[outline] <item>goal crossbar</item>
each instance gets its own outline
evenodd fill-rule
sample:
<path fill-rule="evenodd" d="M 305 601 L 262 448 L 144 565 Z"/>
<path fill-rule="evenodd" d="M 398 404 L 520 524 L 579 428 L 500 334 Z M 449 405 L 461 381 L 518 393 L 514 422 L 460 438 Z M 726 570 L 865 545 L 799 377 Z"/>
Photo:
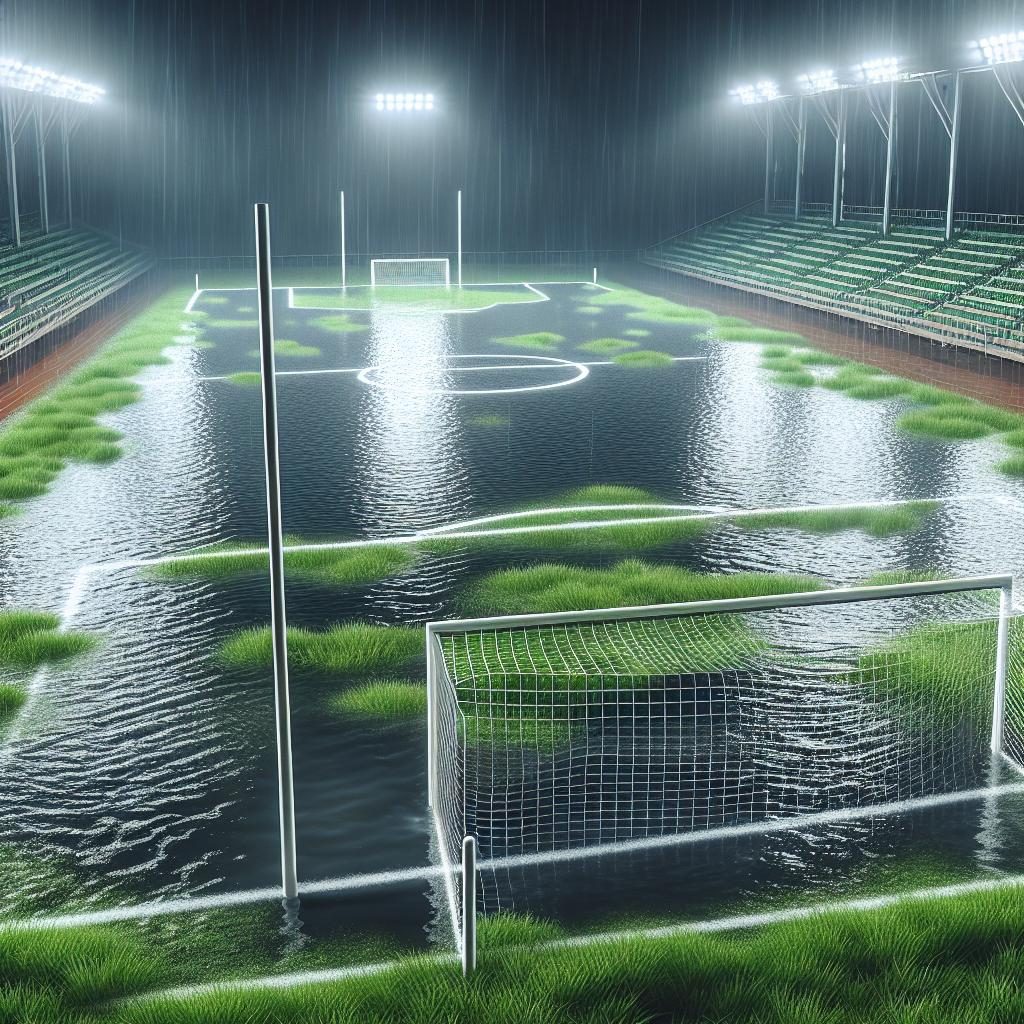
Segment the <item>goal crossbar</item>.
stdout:
<path fill-rule="evenodd" d="M 448 258 L 376 258 L 370 260 L 371 287 L 435 286 L 450 288 L 450 264 Z"/>

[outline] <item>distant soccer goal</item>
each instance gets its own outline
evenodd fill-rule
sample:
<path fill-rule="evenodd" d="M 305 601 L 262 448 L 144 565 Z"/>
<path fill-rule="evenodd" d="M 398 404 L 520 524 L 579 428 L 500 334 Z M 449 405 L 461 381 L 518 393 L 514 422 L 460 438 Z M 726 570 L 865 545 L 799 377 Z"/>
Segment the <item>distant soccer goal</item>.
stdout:
<path fill-rule="evenodd" d="M 433 623 L 427 627 L 430 800 L 456 933 L 461 935 L 462 889 L 455 871 L 466 835 L 476 837 L 483 870 L 483 911 L 515 906 L 501 890 L 518 866 L 701 838 L 733 828 L 774 830 L 830 813 L 841 817 L 893 813 L 915 801 L 941 802 L 951 794 L 981 791 L 991 778 L 993 750 L 1017 766 L 1024 762 L 1020 725 L 1024 709 L 1016 681 L 1007 697 L 1012 579 L 995 576 L 657 606 Z M 1024 667 L 1014 662 L 1011 681 L 1024 678 Z"/>
<path fill-rule="evenodd" d="M 450 267 L 448 258 L 426 258 L 422 259 L 371 259 L 371 288 L 411 287 L 450 287 Z"/>

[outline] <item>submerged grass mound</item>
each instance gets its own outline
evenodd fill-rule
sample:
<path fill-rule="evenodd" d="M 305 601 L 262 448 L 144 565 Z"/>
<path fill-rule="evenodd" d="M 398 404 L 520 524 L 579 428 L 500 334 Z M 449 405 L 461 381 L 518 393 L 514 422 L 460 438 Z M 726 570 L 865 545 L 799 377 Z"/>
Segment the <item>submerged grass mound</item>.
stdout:
<path fill-rule="evenodd" d="M 928 582 L 948 578 L 948 574 L 940 570 L 888 570 L 873 574 L 861 581 L 858 585 L 865 586 L 887 586 L 907 583 Z"/>
<path fill-rule="evenodd" d="M 554 350 L 565 341 L 564 336 L 550 332 L 536 332 L 514 336 L 494 338 L 492 343 L 512 348 L 519 348 L 543 351 L 550 351 Z"/>
<path fill-rule="evenodd" d="M 643 328 L 628 328 L 621 333 L 631 338 L 641 338 L 650 337 L 652 333 L 650 330 Z"/>
<path fill-rule="evenodd" d="M 722 341 L 743 342 L 750 342 L 766 344 L 804 344 L 806 340 L 803 336 L 794 332 L 790 332 L 744 324 L 724 323 L 720 321 L 713 330 L 712 336 Z"/>
<path fill-rule="evenodd" d="M 350 585 L 373 582 L 398 574 L 416 563 L 416 553 L 410 546 L 381 544 L 355 548 L 318 548 L 310 550 L 285 551 L 285 571 L 292 577 L 309 581 L 334 585 Z M 167 579 L 220 579 L 267 573 L 269 569 L 267 549 L 253 545 L 229 543 L 199 550 L 151 567 L 152 575 Z M 305 543 L 301 538 L 286 538 L 286 545 L 293 546 Z"/>
<path fill-rule="evenodd" d="M 580 350 L 599 355 L 614 355 L 640 347 L 638 342 L 616 338 L 601 338 L 578 345 Z"/>
<path fill-rule="evenodd" d="M 53 614 L 23 610 L 0 611 L 0 666 L 14 668 L 33 668 L 45 663 L 62 661 L 87 651 L 95 646 L 95 638 L 85 633 L 59 631 L 60 619 Z"/>
<path fill-rule="evenodd" d="M 851 530 L 861 530 L 874 537 L 881 538 L 914 531 L 919 528 L 925 517 L 939 507 L 939 502 L 918 501 L 900 505 L 881 507 L 854 507 L 814 510 L 767 512 L 735 517 L 731 521 L 744 529 L 793 528 L 813 533 L 825 534 Z"/>
<path fill-rule="evenodd" d="M 1024 455 L 1017 455 L 999 462 L 996 467 L 998 471 L 1008 476 L 1015 477 L 1024 477 Z"/>
<path fill-rule="evenodd" d="M 360 685 L 335 696 L 328 703 L 332 709 L 346 716 L 391 720 L 425 720 L 427 704 L 426 688 L 424 684 L 400 680 L 385 679 L 373 681 Z"/>
<path fill-rule="evenodd" d="M 465 603 L 474 614 L 493 615 L 539 613 L 684 602 L 825 589 L 824 584 L 813 577 L 785 574 L 743 573 L 723 575 L 702 574 L 671 565 L 659 565 L 629 558 L 603 570 L 556 563 L 499 571 L 488 576 L 469 589 Z"/>
<path fill-rule="evenodd" d="M 97 354 L 66 380 L 0 427 L 0 500 L 19 501 L 43 495 L 69 463 L 107 464 L 121 456 L 120 433 L 97 422 L 101 415 L 122 409 L 140 398 L 141 388 L 129 379 L 147 367 L 168 362 L 162 351 L 173 343 L 187 317 L 179 311 L 185 300 L 183 291 L 171 292 L 115 334 Z"/>
<path fill-rule="evenodd" d="M 468 417 L 467 423 L 472 426 L 484 428 L 501 428 L 509 426 L 510 422 L 510 418 L 507 414 L 491 413 L 489 414 L 479 414 Z"/>
<path fill-rule="evenodd" d="M 610 484 L 588 485 L 565 492 L 543 503 L 543 507 L 556 507 L 573 505 L 628 504 L 657 504 L 661 499 L 651 492 L 637 486 Z"/>
<path fill-rule="evenodd" d="M 616 287 L 614 291 L 601 293 L 593 297 L 592 304 L 599 307 L 622 306 L 630 308 L 629 317 L 661 323 L 688 323 L 711 324 L 717 321 L 717 316 L 709 310 L 681 305 L 670 300 L 642 292 L 632 288 Z"/>
<path fill-rule="evenodd" d="M 274 341 L 274 349 L 275 355 L 285 357 L 310 358 L 320 356 L 322 351 L 315 346 L 305 345 L 293 340 L 285 339 L 280 339 Z M 257 348 L 248 354 L 252 357 L 259 357 L 260 352 Z"/>
<path fill-rule="evenodd" d="M 783 370 L 774 373 L 773 380 L 779 385 L 790 387 L 808 388 L 814 386 L 816 379 L 812 374 L 802 370 Z"/>
<path fill-rule="evenodd" d="M 847 360 L 842 357 L 823 351 L 813 350 L 795 350 L 792 355 L 802 364 L 808 366 L 830 366 L 839 367 L 847 364 Z"/>
<path fill-rule="evenodd" d="M 368 330 L 368 325 L 358 322 L 343 314 L 329 314 L 314 319 L 310 322 L 316 327 L 328 331 L 338 333 L 353 333 Z"/>
<path fill-rule="evenodd" d="M 632 352 L 627 352 L 613 357 L 613 363 L 632 368 L 648 368 L 670 366 L 674 363 L 673 357 L 666 353 L 650 350 L 641 350 Z"/>
<path fill-rule="evenodd" d="M 423 658 L 424 634 L 421 628 L 401 626 L 387 626 L 355 622 L 334 626 L 321 632 L 293 626 L 288 629 L 289 664 L 296 669 L 347 675 L 398 673 Z M 238 668 L 264 668 L 272 666 L 272 638 L 269 626 L 240 631 L 231 636 L 219 649 L 219 660 L 225 665 Z"/>
<path fill-rule="evenodd" d="M 261 373 L 256 371 L 243 371 L 228 375 L 225 379 L 236 386 L 247 388 L 260 388 L 262 381 Z"/>
<path fill-rule="evenodd" d="M 972 440 L 1003 432 L 1011 432 L 1021 428 L 1024 418 L 1019 415 L 975 402 L 966 401 L 931 407 L 906 413 L 899 420 L 899 427 L 912 433 L 948 440 Z"/>
<path fill-rule="evenodd" d="M 10 684 L 0 683 L 0 730 L 18 713 L 26 700 L 25 691 L 19 687 Z"/>

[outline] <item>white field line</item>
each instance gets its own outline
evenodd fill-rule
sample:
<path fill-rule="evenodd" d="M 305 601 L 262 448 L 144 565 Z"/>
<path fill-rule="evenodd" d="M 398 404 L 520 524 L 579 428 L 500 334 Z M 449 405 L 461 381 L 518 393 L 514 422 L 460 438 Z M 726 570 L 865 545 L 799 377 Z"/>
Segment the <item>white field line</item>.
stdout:
<path fill-rule="evenodd" d="M 385 545 L 412 545 L 433 539 L 474 539 L 482 537 L 510 536 L 557 530 L 580 530 L 665 523 L 751 517 L 763 514 L 835 511 L 851 509 L 897 507 L 918 502 L 925 499 L 894 499 L 869 502 L 779 507 L 769 506 L 751 509 L 717 509 L 707 512 L 652 517 L 644 519 L 623 518 L 483 529 L 466 529 L 471 520 L 410 534 L 322 543 L 286 545 L 284 550 L 293 552 L 358 548 Z M 260 555 L 266 552 L 266 547 L 247 547 L 224 550 L 197 551 L 149 558 L 94 564 L 88 569 L 105 572 L 167 564 L 189 559 L 214 559 L 245 555 Z M 966 494 L 934 498 L 929 500 L 949 504 L 978 501 L 1001 503 L 1004 496 Z M 551 513 L 585 511 L 588 506 L 571 506 L 540 511 Z"/>
<path fill-rule="evenodd" d="M 295 310 L 307 310 L 317 312 L 363 312 L 368 313 L 383 312 L 400 315 L 451 315 L 483 312 L 507 305 L 511 306 L 533 304 L 550 301 L 550 297 L 532 285 L 521 281 L 519 285 L 536 294 L 539 298 L 510 302 L 495 302 L 483 307 L 464 309 L 439 309 L 405 308 L 390 306 L 371 307 L 317 306 L 294 303 L 294 288 L 288 289 L 288 308 Z M 300 286 L 299 291 L 331 290 L 336 291 L 342 290 L 334 286 Z M 464 285 L 464 288 L 482 288 L 492 286 L 485 284 Z M 366 288 L 371 286 L 350 286 L 345 290 L 353 290 L 357 288 Z M 517 283 L 506 283 L 505 288 L 517 287 Z"/>
<path fill-rule="evenodd" d="M 196 302 L 202 294 L 203 289 L 196 289 L 189 300 L 184 309 L 185 314 L 193 312 L 193 309 Z"/>
<path fill-rule="evenodd" d="M 878 896 L 839 900 L 772 911 L 729 916 L 701 921 L 683 922 L 677 925 L 581 935 L 547 941 L 532 947 L 504 947 L 505 950 L 519 948 L 540 953 L 570 948 L 583 948 L 640 939 L 653 941 L 685 934 L 710 934 L 747 930 L 835 914 L 857 914 L 918 902 L 928 902 L 968 895 L 1024 888 L 1024 875 L 1011 875 L 1000 878 L 958 883 Z M 401 959 L 352 967 L 307 971 L 176 987 L 137 995 L 120 1001 L 125 1004 L 165 999 L 189 999 L 222 992 L 242 992 L 291 988 L 342 981 L 400 969 L 407 962 Z M 416 957 L 417 962 L 429 961 L 438 965 L 455 963 L 458 959 L 452 953 Z"/>

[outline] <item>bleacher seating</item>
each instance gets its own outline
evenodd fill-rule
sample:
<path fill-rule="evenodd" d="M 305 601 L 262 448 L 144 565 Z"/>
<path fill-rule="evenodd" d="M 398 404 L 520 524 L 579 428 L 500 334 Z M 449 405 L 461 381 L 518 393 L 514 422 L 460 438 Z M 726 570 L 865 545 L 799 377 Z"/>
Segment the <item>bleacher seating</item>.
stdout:
<path fill-rule="evenodd" d="M 899 223 L 884 237 L 876 224 L 848 221 L 835 228 L 819 217 L 787 218 L 746 214 L 726 219 L 663 244 L 648 252 L 646 262 L 682 273 L 709 278 L 856 315 L 917 326 L 921 331 L 988 343 L 996 341 L 1024 351 L 1024 233 L 966 230 L 947 242 L 939 228 Z"/>
<path fill-rule="evenodd" d="M 73 318 L 107 295 L 130 282 L 153 267 L 153 258 L 135 247 L 123 249 L 101 234 L 90 231 L 63 230 L 25 237 L 20 247 L 0 246 L 0 359 L 27 344 L 40 335 Z"/>

